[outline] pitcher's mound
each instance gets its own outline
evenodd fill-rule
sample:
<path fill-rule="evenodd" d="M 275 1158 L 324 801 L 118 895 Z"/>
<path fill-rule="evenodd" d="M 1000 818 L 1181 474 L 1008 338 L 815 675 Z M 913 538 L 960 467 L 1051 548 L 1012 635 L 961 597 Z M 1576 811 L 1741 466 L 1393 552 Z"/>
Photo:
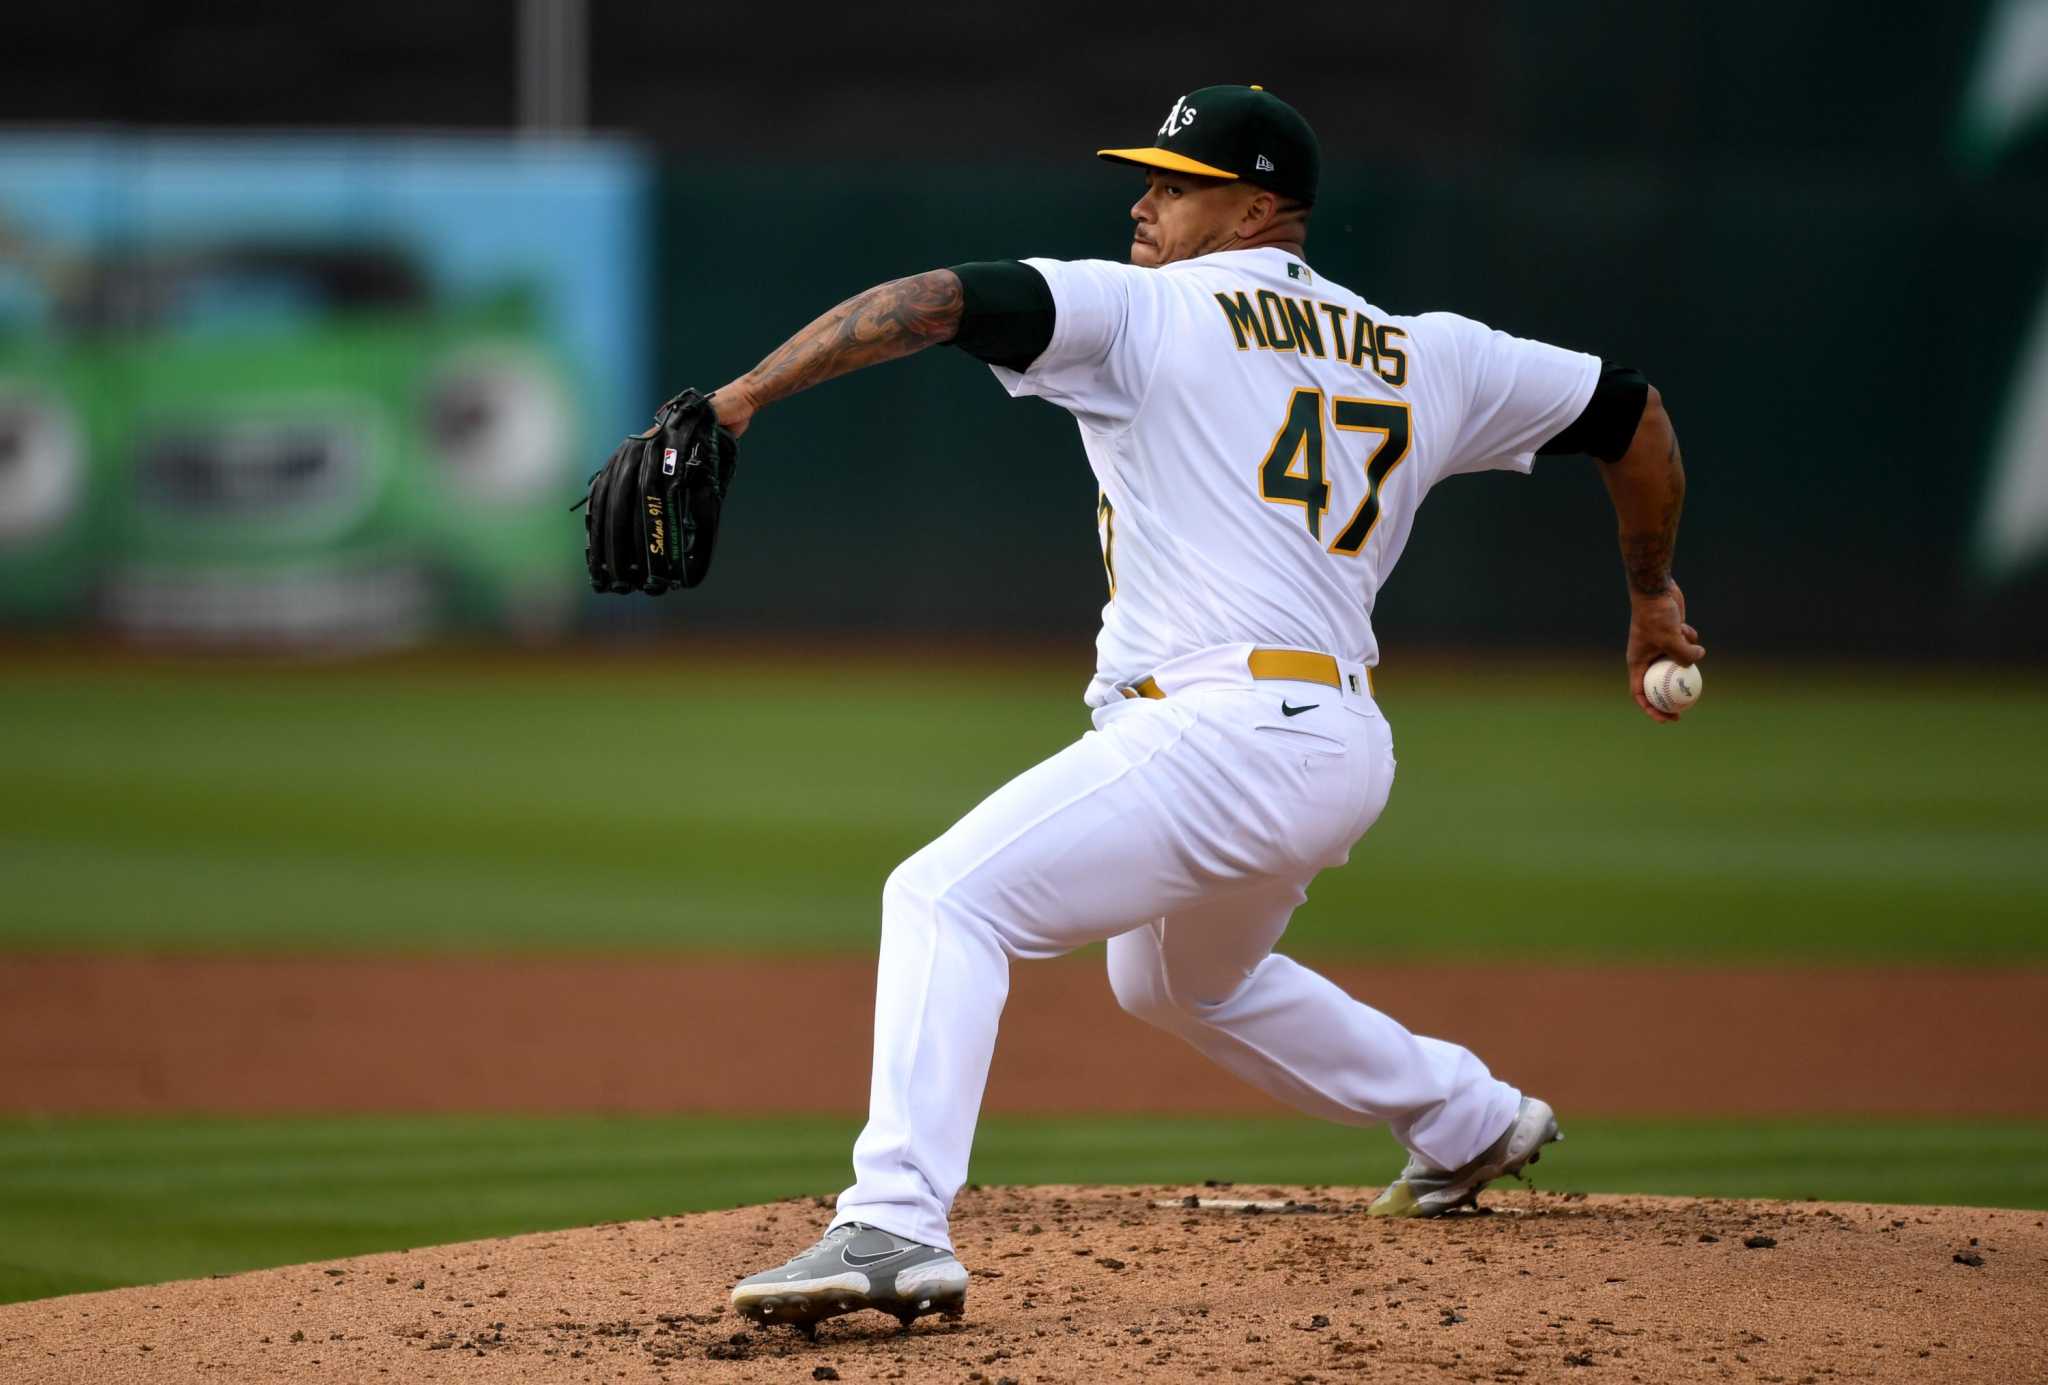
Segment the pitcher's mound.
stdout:
<path fill-rule="evenodd" d="M 922 1320 L 906 1335 L 879 1313 L 831 1320 L 815 1345 L 784 1329 L 756 1330 L 726 1308 L 729 1285 L 809 1244 L 830 1215 L 820 1199 L 435 1248 L 0 1307 L 0 1380 L 93 1381 L 987 1381 L 1460 1379 L 1465 1381 L 2016 1380 L 2048 1376 L 2048 1233 L 2038 1212 L 1490 1192 L 1488 1214 L 1389 1224 L 1364 1217 L 1369 1189 L 1238 1188 L 1049 1188 L 969 1190 L 955 1210 L 956 1247 L 974 1275 L 964 1321 Z"/>

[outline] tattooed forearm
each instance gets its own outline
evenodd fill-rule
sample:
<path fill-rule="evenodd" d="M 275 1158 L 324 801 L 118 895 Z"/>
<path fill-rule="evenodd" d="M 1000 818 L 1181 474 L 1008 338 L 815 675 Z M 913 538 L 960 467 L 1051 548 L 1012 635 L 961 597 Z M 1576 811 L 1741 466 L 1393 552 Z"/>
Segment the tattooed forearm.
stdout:
<path fill-rule="evenodd" d="M 1644 595 L 1661 595 L 1669 582 L 1684 492 L 1684 476 L 1677 442 L 1674 435 L 1660 468 L 1663 473 L 1661 507 L 1656 511 L 1654 527 L 1632 530 L 1625 527 L 1619 537 L 1626 574 L 1632 591 Z"/>
<path fill-rule="evenodd" d="M 1673 545 L 1665 535 L 1651 536 L 1623 536 L 1621 543 L 1624 564 L 1631 590 L 1639 595 L 1654 596 L 1664 593 L 1669 583 Z"/>
<path fill-rule="evenodd" d="M 1685 490 L 1685 476 L 1677 439 L 1659 400 L 1654 395 L 1626 455 L 1601 469 L 1617 514 L 1620 549 L 1631 593 L 1647 596 L 1661 595 L 1668 586 Z"/>
<path fill-rule="evenodd" d="M 879 285 L 844 302 L 809 324 L 758 364 L 742 381 L 757 405 L 765 405 L 861 367 L 904 356 L 952 339 L 958 330 L 962 306 L 960 278 L 947 268 Z"/>

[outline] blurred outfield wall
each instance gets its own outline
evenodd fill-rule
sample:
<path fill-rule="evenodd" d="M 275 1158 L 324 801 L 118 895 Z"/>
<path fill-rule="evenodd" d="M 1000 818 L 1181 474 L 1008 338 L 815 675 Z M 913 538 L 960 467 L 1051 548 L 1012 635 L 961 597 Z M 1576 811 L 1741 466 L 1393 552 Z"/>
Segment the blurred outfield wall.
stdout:
<path fill-rule="evenodd" d="M 1722 647 L 2012 654 L 2000 616 L 2026 615 L 2028 650 L 2048 651 L 2048 588 L 2020 581 L 2043 554 L 1990 579 L 1973 565 L 1972 544 L 2015 355 L 2048 260 L 2048 199 L 2027 188 L 1942 201 L 1902 199 L 1883 170 L 1816 184 L 1798 172 L 1739 167 L 1682 173 L 1553 163 L 1463 170 L 1361 169 L 1334 151 L 1308 248 L 1315 269 L 1396 313 L 1442 308 L 1641 366 L 1660 387 L 1677 422 L 1692 476 L 1679 568 Z M 686 617 L 720 624 L 847 623 L 965 630 L 1076 630 L 1101 600 L 1090 478 L 1071 422 L 1043 402 L 1009 400 L 982 367 L 947 352 L 830 384 L 766 414 L 750 439 L 719 573 Z M 669 182 L 665 332 L 671 380 L 715 385 L 744 368 L 812 314 L 869 283 L 940 264 L 1010 255 L 1122 257 L 1134 181 L 1077 151 L 1071 166 L 1014 172 L 962 166 L 803 167 L 736 171 L 716 179 L 719 216 L 692 215 L 706 183 Z M 1614 641 L 1624 607 L 1610 511 L 1592 461 L 1549 458 L 1534 478 L 1460 478 L 1435 491 L 1379 611 L 1389 658 L 1406 641 Z"/>
<path fill-rule="evenodd" d="M 643 408 L 648 385 L 648 166 L 640 150 L 617 142 L 388 137 L 0 135 L 0 620 L 35 629 L 104 628 L 151 639 L 371 646 L 411 642 L 452 626 L 542 636 L 567 632 L 577 612 L 581 559 L 565 509 L 572 484 Z"/>
<path fill-rule="evenodd" d="M 1608 6 L 1498 7 L 1462 45 L 1474 107 L 1448 128 L 1416 128 L 1416 75 L 1392 76 L 1358 36 L 1362 80 L 1266 77 L 1324 132 L 1326 174 L 1307 248 L 1315 268 L 1397 314 L 1445 309 L 1640 366 L 1666 394 L 1692 477 L 1678 570 L 1714 647 L 1733 650 L 2010 658 L 2048 655 L 2048 2 L 1998 0 L 1986 5 L 1735 7 L 1713 14 Z M 718 585 L 687 618 L 746 626 L 804 619 L 962 630 L 1082 630 L 1102 597 L 1085 460 L 1066 416 L 1037 401 L 1010 402 L 978 366 L 947 356 L 841 381 L 763 417 Z M 1142 141 L 1149 123 L 1075 131 L 1072 112 L 1050 111 L 1061 161 L 1030 123 L 996 125 L 991 157 L 679 166 L 665 189 L 666 368 L 674 381 L 722 382 L 827 304 L 874 281 L 942 264 L 1001 256 L 1124 257 L 1135 176 L 1088 157 L 1097 143 Z M 1623 616 L 1611 515 L 1592 461 L 1550 458 L 1533 478 L 1460 478 L 1435 491 L 1376 615 L 1389 659 L 1420 642 L 1614 643 Z M 1389 44 L 1418 47 L 1411 14 Z"/>
<path fill-rule="evenodd" d="M 1708 10 L 1490 2 L 1460 8 L 1302 4 L 1281 25 L 1191 3 L 1169 28 L 1115 11 L 1009 13 L 911 3 L 869 24 L 791 26 L 771 7 L 719 17 L 719 44 L 744 60 L 669 79 L 594 84 L 593 120 L 646 141 L 660 168 L 643 228 L 655 244 L 654 308 L 620 327 L 652 335 L 637 381 L 572 349 L 595 388 L 639 403 L 582 400 L 597 432 L 631 426 L 673 388 L 721 384 L 830 303 L 879 280 L 941 264 L 1009 255 L 1123 256 L 1133 177 L 1089 157 L 1100 143 L 1142 141 L 1181 90 L 1214 80 L 1262 81 L 1300 107 L 1324 135 L 1327 179 L 1308 248 L 1315 267 L 1395 313 L 1443 308 L 1639 365 L 1663 388 L 1683 438 L 1693 483 L 1678 568 L 1716 651 L 2041 657 L 2048 643 L 2048 0 L 1909 5 L 1731 3 Z M 843 630 L 992 637 L 1086 634 L 1102 597 L 1090 481 L 1071 423 L 1048 405 L 1007 400 L 980 366 L 945 351 L 838 382 L 774 409 L 748 441 L 716 577 L 702 590 L 661 603 L 582 600 L 584 626 L 606 632 Z M 134 21 L 135 82 L 36 87 L 70 30 L 37 15 L 1 69 L 0 116 L 479 123 L 511 105 L 501 64 L 473 60 L 483 9 L 407 13 L 402 25 L 228 24 L 175 2 Z M 1460 478 L 1437 491 L 1377 615 L 1390 660 L 1420 644 L 1613 644 L 1623 611 L 1609 515 L 1593 462 L 1554 459 L 1533 478 Z M 690 38 L 685 10 L 594 6 L 592 69 L 609 72 Z M 290 78 L 345 51 L 352 65 L 404 76 L 311 103 Z M 261 58 L 227 102 L 191 57 L 224 34 Z M 550 252 L 602 263 L 608 253 L 570 226 L 550 230 Z M 566 500 L 601 448 L 561 465 Z M 581 530 L 564 515 L 559 542 L 573 556 Z"/>

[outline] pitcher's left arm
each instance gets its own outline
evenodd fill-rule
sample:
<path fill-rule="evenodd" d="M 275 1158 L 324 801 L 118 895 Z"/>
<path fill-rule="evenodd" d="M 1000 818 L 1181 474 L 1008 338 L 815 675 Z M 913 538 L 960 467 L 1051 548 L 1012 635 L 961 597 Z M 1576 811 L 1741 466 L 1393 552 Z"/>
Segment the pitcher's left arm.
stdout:
<path fill-rule="evenodd" d="M 936 269 L 876 286 L 844 301 L 803 328 L 745 374 L 716 390 L 711 398 L 720 424 L 737 437 L 747 429 L 754 414 L 769 404 L 854 370 L 905 356 L 953 339 L 959 329 L 964 298 L 960 278 L 952 269 Z"/>

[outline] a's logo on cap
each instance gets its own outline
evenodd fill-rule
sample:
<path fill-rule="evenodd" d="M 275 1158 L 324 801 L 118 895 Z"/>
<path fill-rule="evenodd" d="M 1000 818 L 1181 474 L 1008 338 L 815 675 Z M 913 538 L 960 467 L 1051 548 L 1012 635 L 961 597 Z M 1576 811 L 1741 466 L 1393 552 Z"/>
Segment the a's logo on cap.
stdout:
<path fill-rule="evenodd" d="M 677 450 L 673 448 L 665 448 L 663 458 L 663 475 L 675 475 L 677 462 Z"/>
<path fill-rule="evenodd" d="M 1197 116 L 1196 108 L 1186 106 L 1186 96 L 1182 95 L 1177 101 L 1157 133 L 1162 137 L 1169 137 L 1178 133 L 1192 124 Z"/>
<path fill-rule="evenodd" d="M 1255 165 L 1256 171 L 1267 172 L 1275 172 L 1275 167 L 1271 160 L 1263 154 L 1256 156 Z"/>

